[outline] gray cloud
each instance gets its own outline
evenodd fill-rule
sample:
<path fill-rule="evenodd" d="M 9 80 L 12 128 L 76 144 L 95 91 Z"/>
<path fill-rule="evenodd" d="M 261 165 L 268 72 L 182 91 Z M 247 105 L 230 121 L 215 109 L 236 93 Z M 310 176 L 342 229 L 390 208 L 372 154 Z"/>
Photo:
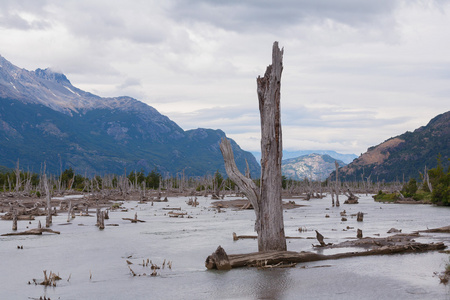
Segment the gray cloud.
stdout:
<path fill-rule="evenodd" d="M 47 14 L 45 12 L 42 8 L 42 4 L 45 4 L 45 1 L 17 1 L 5 0 L 0 2 L 0 27 L 9 29 L 28 30 L 43 30 L 51 26 L 50 22 L 46 18 Z M 34 16 L 39 15 L 40 17 L 31 19 L 24 16 L 26 14 Z"/>
<path fill-rule="evenodd" d="M 390 15 L 399 2 L 395 0 L 366 1 L 354 0 L 337 1 L 331 0 L 310 0 L 298 1 L 294 0 L 282 1 L 260 1 L 256 0 L 246 1 L 235 0 L 231 1 L 199 0 L 178 0 L 172 7 L 171 14 L 175 17 L 190 22 L 205 22 L 221 28 L 240 32 L 250 30 L 250 31 L 275 30 L 283 29 L 284 27 L 306 22 L 322 22 L 327 19 L 352 26 L 356 26 L 378 21 L 378 19 Z"/>

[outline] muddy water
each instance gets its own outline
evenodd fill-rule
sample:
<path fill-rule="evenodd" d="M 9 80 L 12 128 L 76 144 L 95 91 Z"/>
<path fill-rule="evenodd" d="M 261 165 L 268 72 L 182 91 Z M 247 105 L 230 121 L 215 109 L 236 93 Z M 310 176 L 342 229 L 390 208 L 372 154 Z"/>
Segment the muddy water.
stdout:
<path fill-rule="evenodd" d="M 330 261 L 299 264 L 296 268 L 271 270 L 237 269 L 228 272 L 218 271 L 206 271 L 203 260 L 220 245 L 229 253 L 241 253 L 257 251 L 256 240 L 232 241 L 232 232 L 242 235 L 253 235 L 254 212 L 227 209 L 221 214 L 209 208 L 211 200 L 199 197 L 199 207 L 193 208 L 186 204 L 187 198 L 170 198 L 168 203 L 140 204 L 134 202 L 124 203 L 129 212 L 111 212 L 106 224 L 116 224 L 120 226 L 108 226 L 101 232 L 95 225 L 95 213 L 90 217 L 77 217 L 68 225 L 61 225 L 67 221 L 67 214 L 54 217 L 52 229 L 60 231 L 60 235 L 0 237 L 0 299 L 23 299 L 45 297 L 55 299 L 331 299 L 450 299 L 450 292 L 433 273 L 443 271 L 450 255 L 436 252 L 372 257 L 361 257 Z M 330 198 L 307 201 L 295 200 L 299 204 L 307 205 L 284 213 L 286 234 L 292 236 L 315 237 L 315 230 L 319 230 L 325 237 L 327 242 L 335 243 L 356 236 L 356 229 L 362 229 L 364 236 L 387 236 L 387 231 L 392 227 L 400 229 L 405 233 L 422 229 L 446 226 L 450 224 L 450 208 L 418 205 L 376 204 L 371 197 L 361 196 L 360 204 L 332 208 Z M 53 271 L 63 277 L 54 288 L 33 285 L 32 280 L 43 281 L 43 270 Z M 299 251 L 314 251 L 311 245 L 317 241 L 309 239 L 288 240 L 288 250 Z M 158 270 L 158 276 L 150 278 L 151 269 L 138 264 L 148 259 L 161 266 L 165 258 L 173 262 L 172 269 L 165 268 Z M 193 218 L 169 218 L 163 207 L 180 207 Z M 450 234 L 429 234 L 417 240 L 426 242 L 443 241 L 450 246 Z M 26 221 L 19 221 L 19 231 L 37 227 L 38 218 L 30 224 Z M 11 221 L 0 221 L 0 233 L 11 232 Z M 136 211 L 139 218 L 148 222 L 133 224 L 121 218 L 133 218 Z M 365 213 L 364 222 L 358 222 L 351 215 L 360 211 Z M 331 249 L 321 252 L 327 254 L 355 249 Z M 132 277 L 126 259 L 133 263 L 130 267 L 140 276 Z M 348 221 L 342 223 L 340 213 L 345 208 Z M 307 228 L 306 232 L 299 233 L 298 227 Z"/>

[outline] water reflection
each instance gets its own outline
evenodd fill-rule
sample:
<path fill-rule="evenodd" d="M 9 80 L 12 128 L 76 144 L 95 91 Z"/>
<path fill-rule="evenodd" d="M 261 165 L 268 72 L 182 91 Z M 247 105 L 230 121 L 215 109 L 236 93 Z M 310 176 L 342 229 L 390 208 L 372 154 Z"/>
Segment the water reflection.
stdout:
<path fill-rule="evenodd" d="M 292 280 L 290 276 L 290 269 L 267 269 L 265 270 L 258 270 L 256 274 L 251 283 L 252 288 L 253 292 L 257 299 L 281 299 L 284 294 L 291 288 L 292 284 Z"/>
<path fill-rule="evenodd" d="M 61 231 L 60 235 L 0 237 L 0 266 L 0 270 L 8 270 L 0 274 L 0 299 L 25 299 L 46 296 L 55 299 L 298 299 L 441 299 L 449 298 L 449 288 L 439 284 L 439 279 L 432 274 L 443 271 L 448 260 L 448 254 L 433 252 L 417 254 L 366 257 L 299 264 L 294 268 L 257 270 L 253 268 L 245 268 L 228 271 L 205 271 L 203 260 L 220 245 L 230 254 L 255 252 L 257 247 L 255 240 L 232 241 L 232 231 L 241 234 L 254 234 L 254 212 L 226 210 L 221 214 L 209 209 L 210 199 L 201 198 L 199 207 L 193 208 L 186 204 L 187 198 L 169 198 L 170 206 L 180 207 L 193 218 L 171 218 L 167 216 L 166 203 L 140 204 L 134 202 L 124 203 L 129 212 L 113 211 L 107 223 L 118 224 L 99 231 L 95 224 L 95 218 L 78 216 L 71 221 L 71 225 L 59 226 L 67 220 L 65 213 L 54 217 L 52 228 Z M 330 198 L 309 201 L 307 206 L 285 212 L 285 230 L 287 235 L 304 237 L 288 241 L 288 251 L 317 251 L 324 254 L 353 251 L 361 249 L 313 249 L 311 244 L 315 242 L 315 229 L 324 235 L 326 242 L 336 243 L 355 237 L 357 228 L 361 228 L 366 236 L 388 236 L 387 231 L 392 227 L 402 229 L 404 233 L 448 225 L 450 208 L 427 206 L 387 204 L 375 203 L 372 198 L 362 196 L 358 205 L 346 205 L 340 208 L 330 206 Z M 131 276 L 126 260 L 130 260 L 134 271 L 139 273 L 148 272 L 138 264 L 149 257 L 155 263 L 160 264 L 166 259 L 173 261 L 173 268 L 162 270 L 160 277 Z M 43 278 L 42 270 L 51 270 L 60 274 L 63 279 L 55 288 L 45 290 L 42 286 L 26 285 L 26 281 Z M 427 242 L 442 241 L 450 245 L 450 234 L 428 234 L 419 240 Z M 19 221 L 19 231 L 36 227 L 39 220 L 44 221 L 44 217 L 38 217 L 32 222 Z M 147 223 L 135 224 L 124 221 L 122 217 L 133 217 L 135 212 Z M 0 224 L 0 233 L 11 232 L 11 223 L 3 220 Z M 358 222 L 351 216 L 360 211 L 365 213 L 364 222 Z M 349 216 L 348 222 L 342 222 L 340 213 L 344 208 Z M 298 227 L 307 227 L 307 231 L 299 232 Z M 23 250 L 18 250 L 17 245 L 23 245 Z M 90 280 L 90 270 L 94 276 Z M 330 267 L 317 267 L 326 264 Z"/>

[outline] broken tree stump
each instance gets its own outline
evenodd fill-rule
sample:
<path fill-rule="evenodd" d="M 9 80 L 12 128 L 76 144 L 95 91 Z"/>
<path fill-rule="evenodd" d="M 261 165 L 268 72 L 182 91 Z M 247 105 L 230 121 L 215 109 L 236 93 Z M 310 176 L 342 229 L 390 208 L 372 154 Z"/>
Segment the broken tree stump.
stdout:
<path fill-rule="evenodd" d="M 208 256 L 205 262 L 205 266 L 209 269 L 228 270 L 232 269 L 229 261 L 228 256 L 225 251 L 221 246 L 218 246 L 218 247 L 215 252 Z"/>
<path fill-rule="evenodd" d="M 361 229 L 357 229 L 357 237 L 358 239 L 362 239 L 363 238 L 363 234 Z"/>
<path fill-rule="evenodd" d="M 358 222 L 362 222 L 363 220 L 364 214 L 362 212 L 358 212 L 357 215 L 357 220 Z"/>
<path fill-rule="evenodd" d="M 12 226 L 12 230 L 15 231 L 17 230 L 17 212 L 15 209 L 13 213 L 13 217 L 12 222 L 13 220 Z"/>

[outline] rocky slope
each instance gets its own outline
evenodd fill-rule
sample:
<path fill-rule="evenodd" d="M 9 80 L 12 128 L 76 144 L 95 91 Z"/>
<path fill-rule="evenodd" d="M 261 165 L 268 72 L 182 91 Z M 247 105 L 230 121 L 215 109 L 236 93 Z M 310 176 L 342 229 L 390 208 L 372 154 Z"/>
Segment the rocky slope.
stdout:
<path fill-rule="evenodd" d="M 0 149 L 0 164 L 13 168 L 19 158 L 22 167 L 39 172 L 45 162 L 48 171 L 57 173 L 62 168 L 72 167 L 76 171 L 87 175 L 110 173 L 122 174 L 126 171 L 137 170 L 151 171 L 156 168 L 160 173 L 175 175 L 181 171 L 190 176 L 202 176 L 206 174 L 212 174 L 217 170 L 225 174 L 223 161 L 219 146 L 220 140 L 226 135 L 222 130 L 200 129 L 185 131 L 175 123 L 152 107 L 130 97 L 103 98 L 81 90 L 73 86 L 65 75 L 54 72 L 50 69 L 30 71 L 18 68 L 0 56 Z M 243 173 L 247 159 L 253 177 L 259 176 L 260 168 L 252 154 L 243 150 L 232 140 L 236 163 Z"/>
<path fill-rule="evenodd" d="M 391 138 L 376 146 L 369 148 L 367 152 L 363 154 L 348 165 L 340 169 L 339 174 L 341 179 L 350 181 L 357 180 L 361 180 L 362 177 L 366 178 L 370 176 L 372 180 L 382 180 L 389 181 L 400 180 L 412 178 L 420 178 L 420 172 L 424 172 L 425 165 L 428 169 L 433 168 L 437 165 L 437 158 L 441 154 L 441 160 L 444 166 L 448 166 L 450 154 L 450 110 L 433 118 L 428 124 L 417 129 L 413 132 L 407 132 L 396 137 Z M 332 177 L 336 175 L 333 172 Z"/>

